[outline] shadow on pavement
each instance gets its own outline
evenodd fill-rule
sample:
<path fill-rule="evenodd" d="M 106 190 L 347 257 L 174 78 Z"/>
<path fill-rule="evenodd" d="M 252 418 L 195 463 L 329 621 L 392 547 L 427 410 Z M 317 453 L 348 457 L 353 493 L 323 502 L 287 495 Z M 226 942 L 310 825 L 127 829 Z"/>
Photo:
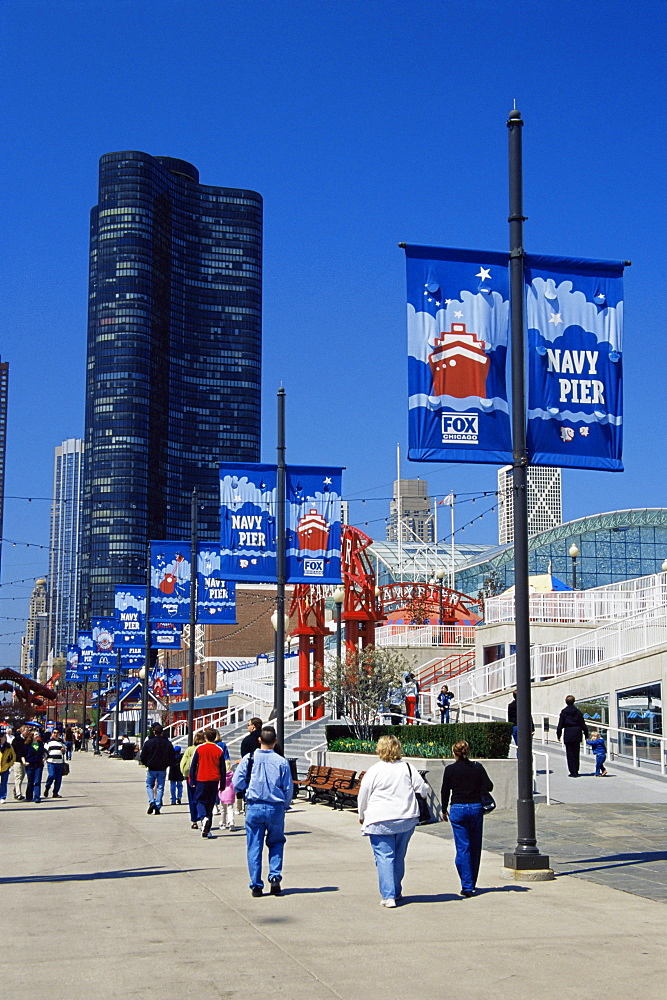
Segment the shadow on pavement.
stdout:
<path fill-rule="evenodd" d="M 659 861 L 667 861 L 667 850 L 662 851 L 649 851 L 630 853 L 618 854 L 606 856 L 600 856 L 593 858 L 576 859 L 576 863 L 610 862 L 619 861 L 617 862 L 637 863 Z"/>
<path fill-rule="evenodd" d="M 0 884 L 6 885 L 15 884 L 46 883 L 88 881 L 129 878 L 189 873 L 202 871 L 207 869 L 168 869 L 160 868 L 146 868 L 76 874 L 48 875 L 21 876 L 0 878 Z"/>
<path fill-rule="evenodd" d="M 339 887 L 335 886 L 323 886 L 319 887 L 282 888 L 281 896 L 284 896 L 296 894 L 307 894 L 339 891 Z"/>

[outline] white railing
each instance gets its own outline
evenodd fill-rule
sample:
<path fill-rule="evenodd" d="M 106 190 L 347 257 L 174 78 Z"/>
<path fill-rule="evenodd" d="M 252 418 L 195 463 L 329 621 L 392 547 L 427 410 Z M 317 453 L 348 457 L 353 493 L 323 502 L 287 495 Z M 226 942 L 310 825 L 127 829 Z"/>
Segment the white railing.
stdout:
<path fill-rule="evenodd" d="M 550 786 L 550 767 L 549 758 L 547 754 L 541 751 L 537 751 L 533 749 L 533 779 L 535 792 L 537 789 L 537 764 L 535 758 L 538 757 L 544 757 L 545 761 L 545 767 L 546 787 L 545 791 L 546 803 L 547 806 L 551 805 Z"/>
<path fill-rule="evenodd" d="M 454 646 L 464 647 L 473 646 L 475 642 L 475 627 L 463 625 L 422 625 L 388 624 L 376 628 L 375 635 L 375 641 L 378 646 L 413 647 Z"/>
<path fill-rule="evenodd" d="M 563 677 L 593 668 L 599 668 L 626 657 L 637 655 L 667 643 L 667 608 L 651 608 L 638 615 L 584 633 L 559 643 L 535 645 L 531 650 L 531 681 L 538 682 Z M 514 687 L 516 683 L 516 657 L 513 655 L 474 669 L 452 678 L 451 687 L 458 701 L 470 701 Z"/>
<path fill-rule="evenodd" d="M 531 594 L 529 598 L 529 608 L 530 620 L 538 622 L 579 623 L 622 619 L 646 610 L 667 605 L 667 573 L 660 573 L 619 584 L 583 591 L 563 591 Z M 514 596 L 489 597 L 485 603 L 484 618 L 485 624 L 515 622 Z"/>

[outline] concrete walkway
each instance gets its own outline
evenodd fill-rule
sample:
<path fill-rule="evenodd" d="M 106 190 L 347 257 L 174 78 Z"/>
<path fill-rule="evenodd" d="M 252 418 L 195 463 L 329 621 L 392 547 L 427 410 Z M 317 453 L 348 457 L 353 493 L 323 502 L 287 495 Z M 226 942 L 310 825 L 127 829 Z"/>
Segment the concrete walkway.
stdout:
<path fill-rule="evenodd" d="M 459 896 L 451 840 L 418 830 L 410 843 L 404 904 L 392 912 L 381 907 L 370 846 L 360 835 L 356 814 L 298 802 L 288 817 L 284 896 L 252 899 L 248 890 L 243 833 L 219 833 L 209 842 L 190 828 L 186 807 L 166 807 L 159 817 L 146 815 L 144 769 L 135 764 L 77 754 L 60 801 L 47 800 L 38 805 L 7 801 L 1 808 L 3 909 L 7 922 L 2 983 L 6 997 L 48 994 L 56 1000 L 222 998 L 384 1000 L 442 996 L 465 1000 L 580 1000 L 582 994 L 606 991 L 663 1000 L 665 981 L 664 904 L 567 875 L 540 885 L 518 886 L 503 883 L 499 855 L 484 854 L 478 896 L 467 901 Z"/>

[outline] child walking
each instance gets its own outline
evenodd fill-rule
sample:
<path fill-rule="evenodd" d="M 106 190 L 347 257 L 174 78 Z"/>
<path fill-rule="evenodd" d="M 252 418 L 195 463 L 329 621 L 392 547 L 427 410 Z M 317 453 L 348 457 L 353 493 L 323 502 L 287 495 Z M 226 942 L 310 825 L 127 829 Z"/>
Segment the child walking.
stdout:
<path fill-rule="evenodd" d="M 604 738 L 595 730 L 591 732 L 591 738 L 585 742 L 590 746 L 592 751 L 595 756 L 596 764 L 595 776 L 606 776 L 607 772 L 604 766 L 606 759 L 606 744 Z"/>
<path fill-rule="evenodd" d="M 230 761 L 226 761 L 227 770 L 225 788 L 221 787 L 219 792 L 220 814 L 219 829 L 226 828 L 231 831 L 235 830 L 234 819 L 234 809 L 235 793 L 232 782 L 233 774 Z"/>
<path fill-rule="evenodd" d="M 181 772 L 181 764 L 182 748 L 177 745 L 174 748 L 174 758 L 173 762 L 170 766 L 168 775 L 170 783 L 171 801 L 171 805 L 181 804 L 183 788 L 183 776 Z"/>

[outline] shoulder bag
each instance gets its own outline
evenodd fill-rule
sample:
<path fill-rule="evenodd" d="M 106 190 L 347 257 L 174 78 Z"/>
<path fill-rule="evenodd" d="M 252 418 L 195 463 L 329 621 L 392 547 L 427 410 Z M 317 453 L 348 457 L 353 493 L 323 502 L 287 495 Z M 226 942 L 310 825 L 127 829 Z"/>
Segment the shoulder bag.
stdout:
<path fill-rule="evenodd" d="M 419 812 L 419 825 L 425 825 L 434 822 L 426 798 L 419 793 L 414 792 L 417 801 Z M 405 761 L 410 774 L 410 778 L 412 783 L 412 769 L 409 762 Z"/>
<path fill-rule="evenodd" d="M 480 799 L 482 806 L 482 811 L 486 814 L 496 809 L 496 803 L 493 797 L 489 791 L 482 789 L 480 793 Z M 483 766 L 477 762 L 478 767 L 482 768 Z"/>

